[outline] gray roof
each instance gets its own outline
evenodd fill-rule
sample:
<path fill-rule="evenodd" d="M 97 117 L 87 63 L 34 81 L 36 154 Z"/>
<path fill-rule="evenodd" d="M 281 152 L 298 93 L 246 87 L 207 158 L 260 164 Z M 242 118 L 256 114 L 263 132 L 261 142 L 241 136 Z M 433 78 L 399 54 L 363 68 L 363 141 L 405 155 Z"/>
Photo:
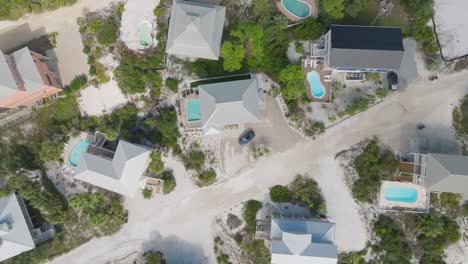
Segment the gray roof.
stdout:
<path fill-rule="evenodd" d="M 428 154 L 427 158 L 426 187 L 431 191 L 460 193 L 468 196 L 468 157 L 459 155 L 435 154 Z"/>
<path fill-rule="evenodd" d="M 16 69 L 19 76 L 18 76 L 24 84 L 25 90 L 29 92 L 37 90 L 45 85 L 40 75 L 36 65 L 32 57 L 28 48 L 25 47 L 21 49 L 10 54 L 10 57 Z"/>
<path fill-rule="evenodd" d="M 0 262 L 35 248 L 35 244 L 33 240 L 22 211 L 15 193 L 8 196 L 0 198 Z"/>
<path fill-rule="evenodd" d="M 168 37 L 166 48 L 166 52 L 172 54 L 189 57 L 210 59 L 217 60 L 219 55 L 225 16 L 225 7 L 200 3 L 179 0 L 173 2 L 171 13 Z"/>
<path fill-rule="evenodd" d="M 11 70 L 5 58 L 5 56 L 0 50 L 0 98 L 8 97 L 9 96 L 19 91 L 15 80 L 11 72 Z"/>
<path fill-rule="evenodd" d="M 337 25 L 332 25 L 330 29 L 331 39 L 331 47 L 328 66 L 334 68 L 355 68 L 374 69 L 399 70 L 404 50 L 400 28 L 390 27 L 357 26 Z"/>
<path fill-rule="evenodd" d="M 204 134 L 210 134 L 219 133 L 223 130 L 225 125 L 240 124 L 251 122 L 257 122 L 260 117 L 260 112 L 259 105 L 261 102 L 262 89 L 259 89 L 257 80 L 254 76 L 252 79 L 202 85 L 199 86 L 200 108 Z"/>
<path fill-rule="evenodd" d="M 335 244 L 335 223 L 307 220 L 293 219 L 273 218 L 271 221 L 271 253 L 272 257 L 271 262 L 276 264 L 285 263 L 313 263 L 322 264 L 337 263 L 337 248 Z"/>
<path fill-rule="evenodd" d="M 112 159 L 105 156 L 96 155 L 89 153 L 84 153 L 79 162 L 75 178 L 105 189 L 124 195 L 133 196 L 138 188 L 138 183 L 142 178 L 147 166 L 150 151 L 145 148 L 120 140 L 116 150 Z"/>

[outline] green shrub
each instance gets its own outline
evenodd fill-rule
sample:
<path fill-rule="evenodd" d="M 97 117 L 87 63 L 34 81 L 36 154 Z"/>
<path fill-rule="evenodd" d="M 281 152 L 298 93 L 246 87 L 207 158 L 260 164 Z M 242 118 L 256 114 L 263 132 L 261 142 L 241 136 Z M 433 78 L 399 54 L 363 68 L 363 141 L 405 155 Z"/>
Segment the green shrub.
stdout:
<path fill-rule="evenodd" d="M 178 147 L 178 140 L 180 135 L 177 123 L 177 116 L 175 110 L 171 108 L 160 109 L 160 115 L 156 121 L 156 125 L 154 131 L 150 137 L 150 141 L 154 144 L 158 144 L 165 148 L 172 148 L 173 150 Z"/>
<path fill-rule="evenodd" d="M 145 264 L 166 264 L 166 261 L 163 256 L 163 253 L 158 251 L 152 251 L 144 253 L 145 257 Z"/>
<path fill-rule="evenodd" d="M 63 142 L 48 140 L 50 139 L 46 139 L 39 144 L 38 156 L 41 161 L 43 162 L 60 161 L 60 160 L 62 156 L 64 147 Z"/>
<path fill-rule="evenodd" d="M 152 197 L 152 190 L 148 188 L 144 188 L 143 190 L 142 188 L 142 194 L 145 200 L 146 199 L 151 199 Z"/>
<path fill-rule="evenodd" d="M 276 203 L 284 203 L 289 202 L 292 200 L 292 196 L 290 191 L 287 187 L 280 185 L 276 185 L 271 188 L 269 193 L 271 201 L 275 202 Z"/>
<path fill-rule="evenodd" d="M 302 54 L 304 51 L 304 47 L 302 43 L 298 42 L 296 42 L 295 47 L 296 54 L 297 53 Z"/>
<path fill-rule="evenodd" d="M 83 53 L 85 54 L 89 54 L 91 51 L 90 47 L 86 46 L 83 48 Z"/>
<path fill-rule="evenodd" d="M 398 223 L 397 223 L 390 218 L 386 216 L 381 214 L 373 224 L 373 228 L 376 234 L 380 239 L 376 247 L 385 252 L 385 254 L 381 255 L 379 259 L 378 263 L 411 263 L 412 253 L 408 244 L 406 241 L 405 233 Z"/>
<path fill-rule="evenodd" d="M 361 202 L 372 202 L 376 197 L 380 184 L 382 175 L 391 177 L 395 172 L 398 166 L 398 162 L 393 153 L 389 151 L 381 151 L 376 140 L 372 140 L 366 147 L 361 155 L 354 160 L 354 166 L 358 174 L 359 178 L 352 186 L 352 192 L 355 199 Z"/>
<path fill-rule="evenodd" d="M 159 174 L 163 173 L 165 168 L 164 163 L 162 160 L 161 152 L 155 151 L 153 151 L 150 155 L 151 160 L 148 166 L 148 171 L 149 171 L 155 175 L 159 175 Z"/>
<path fill-rule="evenodd" d="M 178 92 L 178 90 L 179 80 L 172 78 L 167 78 L 165 81 L 165 86 L 170 90 L 174 92 Z"/>
<path fill-rule="evenodd" d="M 202 172 L 201 171 L 205 162 L 205 154 L 200 150 L 193 148 L 191 148 L 189 152 L 182 157 L 182 162 L 187 170 L 194 170 L 198 172 Z"/>
<path fill-rule="evenodd" d="M 81 193 L 73 196 L 70 200 L 70 205 L 76 210 L 80 211 L 82 216 L 93 226 L 111 228 L 118 231 L 124 222 L 124 210 L 122 205 L 118 196 L 114 195 L 111 197 L 106 197 L 101 193 Z"/>
<path fill-rule="evenodd" d="M 87 78 L 85 75 L 81 75 L 76 77 L 71 81 L 70 85 L 66 85 L 64 88 L 64 92 L 67 93 L 73 92 L 79 90 L 87 85 Z"/>
<path fill-rule="evenodd" d="M 89 21 L 88 28 L 91 33 L 97 33 L 101 31 L 102 27 L 102 20 L 98 18 L 94 18 Z"/>
<path fill-rule="evenodd" d="M 280 79 L 282 86 L 282 94 L 286 101 L 294 100 L 298 99 L 304 95 L 306 91 L 305 82 L 305 78 L 304 73 L 302 69 L 299 65 L 288 65 L 285 69 L 281 71 L 280 75 Z"/>
<path fill-rule="evenodd" d="M 171 192 L 175 189 L 176 185 L 176 182 L 175 177 L 174 177 L 172 172 L 170 171 L 164 171 L 164 172 L 158 175 L 157 178 L 161 179 L 164 181 L 163 186 L 163 193 L 166 194 L 170 193 Z"/>
<path fill-rule="evenodd" d="M 99 43 L 103 45 L 111 45 L 115 43 L 116 43 L 118 37 L 117 35 L 119 28 L 119 26 L 116 21 L 113 17 L 108 17 L 103 23 L 101 28 L 97 34 L 96 38 Z"/>
<path fill-rule="evenodd" d="M 97 72 L 96 67 L 93 65 L 91 65 L 89 69 L 89 75 L 91 76 L 95 76 Z"/>
<path fill-rule="evenodd" d="M 248 261 L 252 261 L 249 263 L 262 264 L 270 264 L 271 262 L 271 255 L 269 250 L 265 245 L 265 244 L 264 240 L 260 239 L 256 239 L 254 240 L 249 242 L 245 244 L 242 254 L 244 258 L 250 260 Z"/>
<path fill-rule="evenodd" d="M 256 230 L 256 217 L 257 213 L 262 207 L 262 203 L 259 201 L 254 200 L 250 200 L 245 203 L 244 207 L 243 216 L 244 220 L 246 223 L 245 229 L 248 234 L 254 234 Z"/>
<path fill-rule="evenodd" d="M 381 98 L 385 98 L 388 94 L 388 89 L 380 88 L 379 87 L 376 91 L 376 95 L 377 97 L 383 99 Z"/>
<path fill-rule="evenodd" d="M 201 186 L 206 186 L 210 185 L 215 182 L 216 178 L 216 172 L 214 169 L 210 168 L 209 169 L 203 170 L 199 172 L 198 176 L 198 180 Z"/>
<path fill-rule="evenodd" d="M 301 206 L 308 207 L 313 215 L 317 215 L 320 213 L 326 213 L 326 209 L 325 202 L 323 198 L 319 187 L 317 183 L 313 179 L 309 178 L 299 175 L 298 174 L 290 187 L 292 194 L 292 201 L 301 205 Z"/>

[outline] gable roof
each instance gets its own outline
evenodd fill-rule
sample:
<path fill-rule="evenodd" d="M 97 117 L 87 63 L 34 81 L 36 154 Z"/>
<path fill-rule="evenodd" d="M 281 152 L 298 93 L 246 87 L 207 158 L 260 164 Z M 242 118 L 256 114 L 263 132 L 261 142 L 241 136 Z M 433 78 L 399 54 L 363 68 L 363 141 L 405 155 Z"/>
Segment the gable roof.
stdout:
<path fill-rule="evenodd" d="M 427 157 L 426 187 L 431 191 L 460 193 L 468 195 L 468 173 L 468 156 L 440 154 L 429 153 Z"/>
<path fill-rule="evenodd" d="M 39 89 L 45 85 L 40 75 L 36 65 L 31 55 L 30 51 L 27 46 L 23 48 L 12 53 L 10 55 L 11 60 L 17 70 L 18 76 L 23 83 L 26 91 L 30 92 Z"/>
<path fill-rule="evenodd" d="M 89 153 L 84 153 L 78 165 L 77 171 L 75 178 L 105 189 L 127 196 L 133 196 L 138 188 L 138 183 L 141 180 L 146 169 L 150 151 L 145 148 L 120 140 L 116 150 L 112 158 Z"/>
<path fill-rule="evenodd" d="M 6 60 L 5 56 L 1 50 L 0 49 L 0 98 L 3 98 L 11 95 L 19 91 L 18 87 L 14 78 L 11 72 L 11 70 Z"/>
<path fill-rule="evenodd" d="M 402 38 L 401 29 L 396 27 L 355 26 L 343 25 L 331 25 L 330 31 L 331 45 L 330 50 L 329 66 L 336 68 L 348 68 L 399 69 L 403 56 L 404 48 Z"/>
<path fill-rule="evenodd" d="M 219 133 L 223 130 L 225 125 L 236 124 L 241 124 L 249 122 L 254 122 L 258 121 L 260 117 L 259 102 L 259 89 L 257 80 L 254 76 L 252 79 L 201 85 L 199 87 L 200 106 L 201 116 L 201 120 L 203 124 L 203 129 L 205 134 L 210 134 Z"/>
<path fill-rule="evenodd" d="M 211 59 L 216 60 L 219 58 L 219 54 L 225 17 L 225 7 L 200 3 L 179 0 L 173 2 L 171 13 L 168 37 L 166 48 L 166 52 L 172 54 L 190 57 Z"/>
<path fill-rule="evenodd" d="M 0 198 L 0 261 L 5 260 L 35 248 L 34 242 L 17 198 L 15 194 L 10 195 L 2 198 Z"/>
<path fill-rule="evenodd" d="M 335 223 L 307 220 L 273 218 L 271 221 L 271 262 L 276 264 L 287 263 L 310 263 L 337 264 L 337 248 L 334 244 L 335 236 Z"/>

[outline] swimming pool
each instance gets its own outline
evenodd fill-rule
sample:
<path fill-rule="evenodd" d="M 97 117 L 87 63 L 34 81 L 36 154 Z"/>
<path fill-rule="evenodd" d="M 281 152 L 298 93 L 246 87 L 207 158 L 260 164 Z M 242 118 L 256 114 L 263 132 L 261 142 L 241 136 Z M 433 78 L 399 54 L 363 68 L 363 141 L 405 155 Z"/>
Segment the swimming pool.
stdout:
<path fill-rule="evenodd" d="M 138 27 L 139 44 L 142 49 L 145 49 L 151 46 L 152 44 L 152 37 L 151 33 L 152 29 L 152 24 L 151 22 L 147 20 L 142 20 L 144 21 L 141 21 Z"/>
<path fill-rule="evenodd" d="M 87 151 L 88 147 L 91 142 L 87 139 L 82 139 L 81 141 L 74 146 L 73 147 L 70 152 L 69 155 L 69 159 L 68 159 L 71 166 L 76 167 L 78 166 L 78 163 L 81 158 L 82 155 Z"/>
<path fill-rule="evenodd" d="M 200 100 L 198 99 L 191 99 L 186 101 L 187 115 L 187 121 L 192 122 L 201 120 L 200 104 Z"/>
<path fill-rule="evenodd" d="M 311 71 L 307 73 L 307 79 L 311 87 L 311 92 L 314 97 L 320 99 L 325 95 L 325 88 L 321 82 L 319 73 L 315 71 Z"/>
<path fill-rule="evenodd" d="M 412 203 L 416 202 L 418 198 L 418 194 L 417 190 L 411 187 L 393 186 L 385 186 L 384 189 L 384 198 L 389 201 L 399 202 Z"/>
<path fill-rule="evenodd" d="M 294 16 L 303 19 L 311 15 L 311 8 L 309 4 L 303 1 L 299 0 L 281 0 L 281 2 L 284 8 L 290 13 Z"/>

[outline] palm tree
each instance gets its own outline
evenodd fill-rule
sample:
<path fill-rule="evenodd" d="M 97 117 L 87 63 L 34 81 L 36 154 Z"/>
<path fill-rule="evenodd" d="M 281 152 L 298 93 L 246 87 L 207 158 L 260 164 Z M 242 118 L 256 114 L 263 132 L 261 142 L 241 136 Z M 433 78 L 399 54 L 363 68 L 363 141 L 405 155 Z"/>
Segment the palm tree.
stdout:
<path fill-rule="evenodd" d="M 273 16 L 273 21 L 275 25 L 279 26 L 280 29 L 286 29 L 289 23 L 289 21 L 287 17 L 281 14 L 277 14 Z"/>

